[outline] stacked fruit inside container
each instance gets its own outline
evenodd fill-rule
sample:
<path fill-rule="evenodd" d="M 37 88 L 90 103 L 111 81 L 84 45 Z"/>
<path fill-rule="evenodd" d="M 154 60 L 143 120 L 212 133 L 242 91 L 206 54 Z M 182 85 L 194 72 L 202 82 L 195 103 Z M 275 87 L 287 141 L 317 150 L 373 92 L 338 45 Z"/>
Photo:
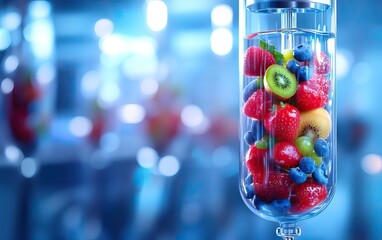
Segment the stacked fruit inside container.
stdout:
<path fill-rule="evenodd" d="M 252 79 L 242 90 L 243 103 L 242 110 L 249 127 L 243 133 L 244 142 L 248 145 L 245 160 L 248 174 L 244 182 L 246 198 L 251 199 L 257 208 L 266 208 L 275 216 L 283 216 L 308 212 L 325 200 L 328 194 L 328 177 L 330 169 L 329 159 L 331 152 L 330 136 L 332 129 L 330 109 L 330 97 L 332 93 L 332 83 L 330 79 L 332 64 L 328 54 L 322 51 L 316 51 L 308 44 L 301 44 L 291 49 L 285 49 L 282 53 L 276 50 L 275 46 L 259 39 L 259 46 L 249 46 L 245 52 L 243 73 L 246 79 Z"/>

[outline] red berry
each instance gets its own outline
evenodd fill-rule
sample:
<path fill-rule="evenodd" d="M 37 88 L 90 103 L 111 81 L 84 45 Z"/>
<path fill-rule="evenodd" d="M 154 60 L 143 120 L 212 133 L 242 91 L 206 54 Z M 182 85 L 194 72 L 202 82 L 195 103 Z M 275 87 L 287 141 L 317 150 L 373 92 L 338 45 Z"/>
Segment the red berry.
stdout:
<path fill-rule="evenodd" d="M 248 151 L 246 157 L 246 163 L 247 167 L 254 177 L 255 176 L 262 178 L 264 176 L 265 172 L 266 162 L 266 158 L 267 150 L 257 148 L 256 146 L 252 145 Z"/>
<path fill-rule="evenodd" d="M 272 65 L 275 64 L 275 60 L 272 54 L 269 52 L 265 50 L 255 46 L 250 46 L 247 50 L 245 54 L 244 63 L 244 74 L 247 76 L 263 76 L 265 73 L 267 68 Z"/>
<path fill-rule="evenodd" d="M 277 199 L 287 199 L 290 197 L 291 189 L 293 188 L 294 184 L 289 177 L 288 173 L 284 172 L 279 172 L 272 169 L 267 177 L 261 179 L 254 177 L 254 185 L 256 196 L 263 200 L 263 201 L 270 202 Z"/>
<path fill-rule="evenodd" d="M 293 142 L 297 135 L 299 127 L 300 121 L 300 114 L 299 110 L 295 107 L 289 104 L 280 103 L 276 105 L 275 110 L 266 113 L 264 120 L 264 126 L 268 133 L 272 135 L 277 139 L 288 142 Z"/>
<path fill-rule="evenodd" d="M 264 118 L 265 114 L 272 106 L 272 96 L 269 94 L 263 89 L 259 89 L 250 96 L 250 97 L 244 105 L 243 110 L 244 114 L 249 117 L 259 120 L 261 120 Z"/>
<path fill-rule="evenodd" d="M 331 83 L 330 79 L 325 77 L 326 76 L 322 74 L 318 74 L 314 73 L 311 78 L 307 83 L 308 85 L 313 83 L 319 85 L 320 89 L 326 94 L 329 94 L 331 89 Z"/>
<path fill-rule="evenodd" d="M 320 108 L 326 105 L 328 101 L 328 96 L 323 90 L 321 86 L 316 82 L 311 82 L 309 79 L 309 81 L 302 83 L 300 83 L 296 92 L 295 97 L 296 102 L 297 106 L 300 111 L 306 111 L 313 110 L 319 108 Z"/>
<path fill-rule="evenodd" d="M 290 168 L 297 167 L 299 163 L 299 161 L 302 157 L 297 148 L 294 144 L 287 142 L 279 142 L 274 145 L 274 163 L 278 166 L 282 168 Z"/>
<path fill-rule="evenodd" d="M 327 195 L 327 190 L 325 186 L 318 183 L 311 178 L 305 182 L 301 184 L 295 185 L 292 191 L 291 204 L 290 211 L 294 213 L 302 213 L 308 211 L 316 206 L 326 199 Z"/>
<path fill-rule="evenodd" d="M 331 70 L 331 61 L 329 58 L 324 52 L 320 52 L 320 54 L 315 54 L 313 58 L 315 67 L 314 69 L 316 73 L 321 74 L 328 74 Z"/>

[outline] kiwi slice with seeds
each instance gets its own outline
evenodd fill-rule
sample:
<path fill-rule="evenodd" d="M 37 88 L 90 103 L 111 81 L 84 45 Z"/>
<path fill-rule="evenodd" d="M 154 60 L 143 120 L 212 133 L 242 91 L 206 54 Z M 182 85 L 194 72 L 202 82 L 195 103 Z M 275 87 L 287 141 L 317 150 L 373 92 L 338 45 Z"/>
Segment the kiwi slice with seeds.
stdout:
<path fill-rule="evenodd" d="M 294 75 L 289 70 L 284 67 L 280 65 L 274 64 L 269 67 L 266 71 L 264 79 L 264 86 L 267 92 L 271 93 L 277 97 L 281 100 L 285 100 L 290 98 L 296 93 L 298 84 L 296 79 Z"/>
<path fill-rule="evenodd" d="M 331 119 L 329 113 L 323 108 L 319 108 L 311 111 L 301 112 L 300 119 L 300 123 L 299 127 L 298 136 L 305 136 L 310 137 L 313 141 L 317 138 L 321 138 L 325 139 L 329 136 L 331 129 Z"/>

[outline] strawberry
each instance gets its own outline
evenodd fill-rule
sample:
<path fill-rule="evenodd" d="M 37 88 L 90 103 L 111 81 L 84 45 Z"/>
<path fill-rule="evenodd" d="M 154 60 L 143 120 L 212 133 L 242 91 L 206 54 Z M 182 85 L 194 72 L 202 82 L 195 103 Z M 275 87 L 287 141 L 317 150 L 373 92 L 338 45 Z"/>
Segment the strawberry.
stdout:
<path fill-rule="evenodd" d="M 271 170 L 266 178 L 256 178 L 254 175 L 254 185 L 256 196 L 262 200 L 266 202 L 270 202 L 277 199 L 289 199 L 291 191 L 294 185 L 289 176 L 288 173 L 280 171 Z"/>
<path fill-rule="evenodd" d="M 274 110 L 270 111 L 265 114 L 264 122 L 264 126 L 267 132 L 272 135 L 277 139 L 288 142 L 293 142 L 297 135 L 299 127 L 300 121 L 300 113 L 298 109 L 292 105 L 280 102 L 280 104 L 274 105 Z"/>
<path fill-rule="evenodd" d="M 320 54 L 314 54 L 312 61 L 314 62 L 314 69 L 316 73 L 321 74 L 328 74 L 331 70 L 331 61 L 327 55 L 323 52 L 320 52 Z"/>
<path fill-rule="evenodd" d="M 311 78 L 308 83 L 308 85 L 313 83 L 318 84 L 320 88 L 325 94 L 329 94 L 331 89 L 331 83 L 330 79 L 326 78 L 325 75 L 321 74 L 313 73 L 313 74 Z"/>
<path fill-rule="evenodd" d="M 299 161 L 302 157 L 297 148 L 294 144 L 287 142 L 279 142 L 274 145 L 273 153 L 274 157 L 274 163 L 278 166 L 282 168 L 293 168 L 298 166 L 299 165 Z"/>
<path fill-rule="evenodd" d="M 263 89 L 259 89 L 251 95 L 245 104 L 244 103 L 243 111 L 246 116 L 259 120 L 263 119 L 265 114 L 272 106 L 272 96 L 269 94 Z"/>
<path fill-rule="evenodd" d="M 244 74 L 251 77 L 256 76 L 262 76 L 264 75 L 267 68 L 272 65 L 276 63 L 274 58 L 272 54 L 269 52 L 261 48 L 254 46 L 250 46 L 247 50 L 245 54 L 244 63 Z"/>
<path fill-rule="evenodd" d="M 310 178 L 306 182 L 297 185 L 292 189 L 291 206 L 290 211 L 294 213 L 302 213 L 308 211 L 316 206 L 326 199 L 327 195 L 327 190 L 325 186 L 317 183 L 316 181 Z"/>
<path fill-rule="evenodd" d="M 319 108 L 320 108 L 326 105 L 328 101 L 328 96 L 324 91 L 322 86 L 317 83 L 317 81 L 313 81 L 313 83 L 310 79 L 309 81 L 302 83 L 299 84 L 298 88 L 294 97 L 295 97 L 296 103 L 297 108 L 301 111 L 306 111 L 313 110 Z"/>
<path fill-rule="evenodd" d="M 263 178 L 265 174 L 266 160 L 267 154 L 267 150 L 262 149 L 255 147 L 257 146 L 252 145 L 248 151 L 246 157 L 246 163 L 247 167 L 254 177 L 255 176 Z"/>

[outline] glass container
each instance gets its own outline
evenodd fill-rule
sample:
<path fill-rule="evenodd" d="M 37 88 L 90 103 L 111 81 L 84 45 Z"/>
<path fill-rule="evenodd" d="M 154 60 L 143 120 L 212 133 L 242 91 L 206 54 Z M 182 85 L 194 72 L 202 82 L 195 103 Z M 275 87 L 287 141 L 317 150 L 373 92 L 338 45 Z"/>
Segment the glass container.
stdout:
<path fill-rule="evenodd" d="M 336 182 L 336 121 L 335 66 L 336 6 L 335 0 L 242 0 L 240 4 L 239 32 L 240 36 L 239 60 L 240 78 L 240 162 L 239 185 L 242 198 L 249 209 L 262 218 L 280 223 L 280 227 L 276 229 L 276 234 L 284 239 L 293 239 L 301 234 L 301 229 L 297 226 L 297 222 L 316 216 L 327 207 L 334 195 Z"/>

